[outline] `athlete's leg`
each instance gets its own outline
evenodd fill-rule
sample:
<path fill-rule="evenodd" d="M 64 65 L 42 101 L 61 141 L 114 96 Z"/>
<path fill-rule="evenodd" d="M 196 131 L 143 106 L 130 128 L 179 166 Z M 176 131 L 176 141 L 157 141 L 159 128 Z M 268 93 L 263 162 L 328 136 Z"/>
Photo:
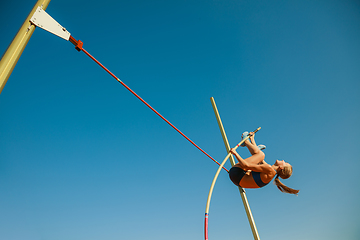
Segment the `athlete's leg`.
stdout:
<path fill-rule="evenodd" d="M 235 158 L 240 158 L 245 161 L 251 163 L 256 164 L 260 163 L 264 160 L 265 156 L 265 155 L 262 151 L 258 150 L 260 151 L 256 153 L 255 154 L 248 158 L 243 159 L 239 154 L 235 155 L 237 157 Z M 240 167 L 242 166 L 238 163 L 239 164 L 235 164 L 239 167 Z"/>
<path fill-rule="evenodd" d="M 261 151 L 258 147 L 258 146 L 254 144 L 249 141 L 247 141 L 246 140 L 245 145 L 248 149 L 252 156 L 253 155 L 259 153 Z"/>
<path fill-rule="evenodd" d="M 258 164 L 262 162 L 265 158 L 265 154 L 261 151 L 259 149 L 259 151 L 255 153 L 251 156 L 249 158 L 243 159 L 246 161 L 250 163 Z"/>
<path fill-rule="evenodd" d="M 252 155 L 253 155 L 260 152 L 261 151 L 256 144 L 254 137 L 254 133 L 249 139 L 252 141 L 247 140 L 245 141 L 245 145 L 248 149 L 251 154 Z"/>
<path fill-rule="evenodd" d="M 254 137 L 255 137 L 253 132 L 250 132 L 251 136 L 244 142 L 244 144 L 248 149 L 252 156 L 248 158 L 245 159 L 241 158 L 242 159 L 250 163 L 257 164 L 258 164 L 264 161 L 265 155 L 259 148 L 256 144 Z M 248 136 L 246 135 L 250 133 L 244 132 L 242 136 L 242 138 Z M 240 157 L 240 155 L 238 156 Z"/>

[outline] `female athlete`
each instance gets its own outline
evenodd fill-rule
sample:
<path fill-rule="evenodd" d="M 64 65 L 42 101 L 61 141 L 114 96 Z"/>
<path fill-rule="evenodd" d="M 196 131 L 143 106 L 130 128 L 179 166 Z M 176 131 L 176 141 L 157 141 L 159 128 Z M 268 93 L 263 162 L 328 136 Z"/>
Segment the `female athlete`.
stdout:
<path fill-rule="evenodd" d="M 237 159 L 239 162 L 232 167 L 229 172 L 229 176 L 231 180 L 234 184 L 243 188 L 260 188 L 266 185 L 275 177 L 274 181 L 279 190 L 286 193 L 294 194 L 298 194 L 299 190 L 292 189 L 284 185 L 279 179 L 280 176 L 283 180 L 289 178 L 292 174 L 292 166 L 288 163 L 283 160 L 276 160 L 272 166 L 264 161 L 265 155 L 261 150 L 266 147 L 263 145 L 256 146 L 253 131 L 250 134 L 250 142 L 248 138 L 242 146 L 246 146 L 250 152 L 252 156 L 248 158 L 244 159 L 236 152 L 236 149 L 232 148 L 230 151 Z M 245 138 L 250 133 L 244 132 L 241 138 Z"/>

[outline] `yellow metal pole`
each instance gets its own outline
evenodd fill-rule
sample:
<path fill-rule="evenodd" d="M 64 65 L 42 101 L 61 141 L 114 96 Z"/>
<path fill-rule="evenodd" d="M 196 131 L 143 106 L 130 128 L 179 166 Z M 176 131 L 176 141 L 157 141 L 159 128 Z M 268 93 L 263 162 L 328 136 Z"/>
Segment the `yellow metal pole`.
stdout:
<path fill-rule="evenodd" d="M 245 192 L 243 188 L 239 187 L 239 190 L 243 203 L 248 219 L 253 235 L 254 239 L 256 240 L 260 240 L 260 239 L 255 223 Z M 222 122 L 213 97 L 211 97 L 211 102 L 216 116 L 221 133 L 224 141 L 227 152 L 231 151 L 230 150 L 230 146 L 227 139 L 225 131 L 223 127 Z M 231 162 L 232 167 L 235 163 L 234 159 L 232 157 Z"/>
<path fill-rule="evenodd" d="M 219 113 L 213 97 L 210 98 L 213 108 L 221 133 L 225 146 L 227 154 L 230 150 L 230 146 L 227 138 L 226 135 Z M 231 154 L 230 158 L 231 166 L 234 166 L 235 164 L 234 158 Z"/>
<path fill-rule="evenodd" d="M 1 93 L 5 85 L 15 66 L 27 44 L 35 29 L 35 26 L 31 24 L 29 20 L 33 15 L 38 6 L 42 7 L 45 10 L 50 2 L 50 0 L 38 0 L 16 35 L 4 54 L 0 62 L 0 93 Z"/>

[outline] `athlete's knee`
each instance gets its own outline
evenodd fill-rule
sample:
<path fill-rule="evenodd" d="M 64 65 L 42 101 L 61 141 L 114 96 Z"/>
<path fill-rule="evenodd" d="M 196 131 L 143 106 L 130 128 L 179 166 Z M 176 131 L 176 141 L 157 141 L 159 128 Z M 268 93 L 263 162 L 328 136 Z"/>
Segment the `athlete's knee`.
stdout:
<path fill-rule="evenodd" d="M 265 153 L 263 151 L 259 150 L 259 152 L 255 154 L 257 155 L 263 159 L 265 159 Z"/>

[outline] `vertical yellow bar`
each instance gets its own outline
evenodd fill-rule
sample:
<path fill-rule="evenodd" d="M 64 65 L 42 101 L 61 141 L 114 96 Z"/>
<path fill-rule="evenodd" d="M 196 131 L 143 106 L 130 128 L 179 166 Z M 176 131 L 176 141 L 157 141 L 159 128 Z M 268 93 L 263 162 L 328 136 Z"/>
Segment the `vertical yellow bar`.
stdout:
<path fill-rule="evenodd" d="M 30 23 L 30 19 L 33 15 L 38 6 L 41 6 L 45 10 L 50 2 L 50 0 L 38 0 L 16 35 L 4 54 L 0 62 L 0 93 L 1 93 L 5 85 L 15 66 L 27 44 L 34 31 L 35 26 Z"/>
<path fill-rule="evenodd" d="M 213 97 L 210 98 L 216 118 L 220 129 L 225 146 L 225 147 L 228 154 L 230 150 L 230 146 L 224 129 L 223 126 L 218 110 Z M 234 166 L 235 164 L 235 162 L 233 157 L 231 154 L 230 158 L 231 166 Z"/>
<path fill-rule="evenodd" d="M 243 203 L 248 219 L 253 235 L 254 239 L 256 240 L 260 240 L 260 239 L 255 223 L 249 204 L 244 190 L 240 187 L 239 186 L 239 190 Z M 231 151 L 230 150 L 230 147 L 222 122 L 213 97 L 210 98 L 218 123 L 225 145 L 227 152 Z M 235 163 L 235 162 L 233 158 L 230 158 L 232 167 Z"/>

